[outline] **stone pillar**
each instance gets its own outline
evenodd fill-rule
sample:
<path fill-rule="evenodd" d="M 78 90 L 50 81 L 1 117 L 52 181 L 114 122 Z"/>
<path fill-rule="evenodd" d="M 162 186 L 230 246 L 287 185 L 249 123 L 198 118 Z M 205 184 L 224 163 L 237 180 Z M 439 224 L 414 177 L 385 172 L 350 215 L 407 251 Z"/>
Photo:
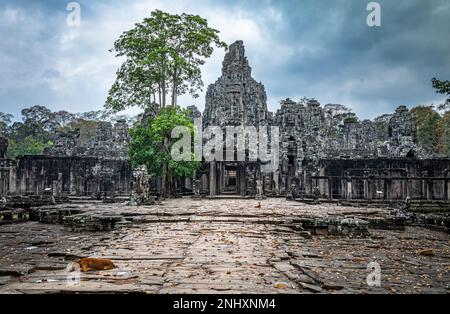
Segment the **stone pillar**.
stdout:
<path fill-rule="evenodd" d="M 217 181 L 216 174 L 216 163 L 215 161 L 211 161 L 210 164 L 210 169 L 209 186 L 210 196 L 215 196 L 217 192 L 216 185 Z"/>
<path fill-rule="evenodd" d="M 333 200 L 332 189 L 332 182 L 330 177 L 329 176 L 327 180 L 328 184 L 328 198 L 331 200 Z"/>
<path fill-rule="evenodd" d="M 19 194 L 22 194 L 26 192 L 27 188 L 26 181 L 27 181 L 28 173 L 28 169 L 25 169 L 21 171 L 19 181 Z"/>
<path fill-rule="evenodd" d="M 217 194 L 219 195 L 223 192 L 225 184 L 225 179 L 224 172 L 225 168 L 222 161 L 221 163 L 220 161 L 216 163 L 216 166 L 218 178 L 217 182 L 218 182 L 217 190 Z"/>
<path fill-rule="evenodd" d="M 341 189 L 342 193 L 341 198 L 346 199 L 347 197 L 347 186 L 345 177 L 342 177 L 341 180 Z"/>
<path fill-rule="evenodd" d="M 428 175 L 428 171 L 422 171 L 421 175 L 422 177 L 422 199 L 428 199 L 428 191 L 427 180 L 425 179 Z"/>
<path fill-rule="evenodd" d="M 312 195 L 313 193 L 313 182 L 310 173 L 305 172 L 303 177 L 304 181 L 304 184 L 305 194 L 308 194 Z M 290 182 L 287 183 L 288 187 L 288 191 L 289 189 Z"/>
<path fill-rule="evenodd" d="M 112 181 L 111 179 L 110 188 L 110 192 L 109 190 L 110 196 L 110 200 L 113 201 L 114 201 L 115 197 L 116 183 L 114 179 Z"/>
<path fill-rule="evenodd" d="M 352 198 L 352 182 L 350 178 L 346 183 L 346 190 L 347 192 L 346 199 L 351 200 Z"/>
<path fill-rule="evenodd" d="M 427 181 L 426 187 L 427 185 L 427 200 L 432 200 L 433 198 L 433 180 L 429 179 Z"/>
<path fill-rule="evenodd" d="M 443 199 L 445 200 L 449 200 L 450 198 L 449 199 L 448 183 L 448 179 L 446 176 L 444 180 L 443 195 Z"/>
<path fill-rule="evenodd" d="M 52 187 L 53 192 L 53 196 L 56 197 L 61 197 L 62 193 L 63 183 L 63 178 L 62 180 L 63 175 L 62 173 L 58 173 L 58 179 L 53 181 L 53 189 Z"/>
<path fill-rule="evenodd" d="M 241 196 L 245 196 L 247 187 L 246 186 L 246 175 L 245 168 L 244 166 L 240 166 L 238 167 L 239 183 L 239 193 Z"/>
<path fill-rule="evenodd" d="M 368 196 L 367 196 L 369 201 L 372 201 L 373 200 L 373 196 L 375 191 L 375 181 L 371 179 L 370 179 L 366 182 L 368 182 Z"/>
<path fill-rule="evenodd" d="M 391 199 L 391 183 L 392 183 L 390 179 L 384 179 L 384 189 L 385 189 L 384 193 L 384 197 L 386 201 L 390 201 Z"/>
<path fill-rule="evenodd" d="M 208 179 L 206 174 L 204 172 L 201 176 L 201 192 L 206 192 L 206 188 L 208 185 Z"/>
<path fill-rule="evenodd" d="M 16 190 L 16 179 L 17 181 L 16 173 L 16 169 L 15 165 L 11 165 L 9 169 L 9 191 L 11 194 L 15 194 Z"/>
<path fill-rule="evenodd" d="M 364 190 L 364 199 L 367 200 L 369 199 L 369 191 L 368 180 L 366 179 L 363 180 Z"/>
<path fill-rule="evenodd" d="M 76 174 L 74 173 L 73 166 L 70 167 L 70 171 L 69 194 L 72 195 L 76 195 Z"/>

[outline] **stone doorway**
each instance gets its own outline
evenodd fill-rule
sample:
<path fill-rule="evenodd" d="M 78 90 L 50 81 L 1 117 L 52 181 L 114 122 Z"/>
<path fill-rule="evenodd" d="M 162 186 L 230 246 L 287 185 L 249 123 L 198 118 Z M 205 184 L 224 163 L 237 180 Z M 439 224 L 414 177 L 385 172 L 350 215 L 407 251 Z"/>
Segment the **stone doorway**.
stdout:
<path fill-rule="evenodd" d="M 225 165 L 224 174 L 224 188 L 223 192 L 226 193 L 233 194 L 238 192 L 237 187 L 238 183 L 237 166 L 235 165 Z"/>

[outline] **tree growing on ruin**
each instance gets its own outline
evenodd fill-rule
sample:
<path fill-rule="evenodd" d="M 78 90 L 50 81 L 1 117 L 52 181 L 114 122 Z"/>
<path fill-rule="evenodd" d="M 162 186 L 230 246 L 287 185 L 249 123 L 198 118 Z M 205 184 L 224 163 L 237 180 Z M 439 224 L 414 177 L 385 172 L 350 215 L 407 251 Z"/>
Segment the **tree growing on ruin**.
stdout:
<path fill-rule="evenodd" d="M 134 28 L 123 33 L 114 44 L 114 48 L 110 50 L 115 52 L 117 57 L 124 57 L 125 61 L 118 70 L 116 79 L 109 92 L 105 106 L 116 111 L 120 111 L 131 106 L 138 106 L 144 108 L 152 108 L 155 103 L 161 108 L 166 107 L 168 95 L 171 99 L 171 106 L 177 105 L 177 96 L 188 93 L 194 97 L 198 97 L 197 93 L 203 86 L 200 67 L 213 52 L 214 46 L 226 48 L 226 44 L 220 40 L 218 35 L 219 31 L 209 27 L 207 21 L 199 16 L 186 14 L 174 15 L 158 10 L 151 12 L 150 18 L 146 18 L 141 22 L 136 24 Z"/>
<path fill-rule="evenodd" d="M 146 165 L 150 175 L 163 177 L 163 173 L 167 174 L 166 179 L 162 182 L 163 188 L 163 197 L 173 196 L 175 192 L 174 183 L 177 178 L 192 177 L 200 165 L 200 162 L 194 161 L 195 157 L 191 152 L 191 161 L 174 161 L 171 156 L 172 145 L 179 139 L 173 139 L 170 137 L 172 129 L 178 126 L 185 126 L 190 130 L 191 140 L 193 144 L 194 130 L 194 125 L 190 119 L 188 110 L 183 109 L 178 106 L 173 107 L 169 106 L 161 110 L 158 116 L 153 119 L 149 125 L 139 125 L 129 131 L 133 139 L 129 144 L 129 155 L 133 168 L 142 165 Z"/>
<path fill-rule="evenodd" d="M 165 108 L 168 103 L 167 99 L 170 97 L 170 105 L 176 108 L 178 96 L 188 93 L 194 97 L 198 97 L 198 91 L 202 89 L 203 85 L 200 68 L 211 55 L 215 47 L 226 49 L 227 45 L 218 36 L 219 31 L 208 26 L 207 20 L 197 15 L 181 14 L 170 14 L 156 9 L 146 18 L 132 29 L 123 33 L 115 43 L 111 51 L 115 52 L 117 57 L 126 58 L 117 72 L 117 77 L 109 92 L 105 106 L 116 111 L 120 111 L 128 107 L 137 106 L 152 111 L 156 117 L 160 108 Z M 165 158 L 155 158 L 156 166 L 162 169 L 163 195 L 171 194 L 167 190 L 170 186 L 170 160 Z M 169 139 L 165 137 L 158 144 L 150 137 L 147 142 L 149 150 L 154 150 L 169 143 Z M 165 134 L 171 130 L 165 129 Z"/>

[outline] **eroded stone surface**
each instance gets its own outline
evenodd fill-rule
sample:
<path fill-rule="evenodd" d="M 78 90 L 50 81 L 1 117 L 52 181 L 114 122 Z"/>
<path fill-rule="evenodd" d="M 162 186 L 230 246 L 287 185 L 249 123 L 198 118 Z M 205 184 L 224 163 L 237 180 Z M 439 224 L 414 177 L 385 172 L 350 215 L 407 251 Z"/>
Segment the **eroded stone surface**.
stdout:
<path fill-rule="evenodd" d="M 140 207 L 103 203 L 71 205 L 86 212 L 114 212 L 133 224 L 106 232 L 69 232 L 61 225 L 32 222 L 0 226 L 0 293 L 14 293 L 59 292 L 63 291 L 88 292 L 201 293 L 405 293 L 413 292 L 448 293 L 450 283 L 449 234 L 417 227 L 407 227 L 403 230 L 388 230 L 370 229 L 370 235 L 363 237 L 333 236 L 328 233 L 310 232 L 301 226 L 294 226 L 305 217 L 321 219 L 340 218 L 358 220 L 381 219 L 389 214 L 387 210 L 374 208 L 343 207 L 332 204 L 310 205 L 278 199 L 261 200 L 261 208 L 255 208 L 255 200 L 203 200 L 179 199 L 166 201 L 160 205 Z M 85 256 L 111 258 L 118 267 L 114 270 L 82 273 L 80 286 L 68 286 L 66 268 L 69 262 Z M 366 266 L 371 262 L 378 262 L 381 267 L 381 287 L 368 287 L 366 280 L 369 273 Z M 433 254 L 426 256 L 419 252 L 432 249 Z"/>

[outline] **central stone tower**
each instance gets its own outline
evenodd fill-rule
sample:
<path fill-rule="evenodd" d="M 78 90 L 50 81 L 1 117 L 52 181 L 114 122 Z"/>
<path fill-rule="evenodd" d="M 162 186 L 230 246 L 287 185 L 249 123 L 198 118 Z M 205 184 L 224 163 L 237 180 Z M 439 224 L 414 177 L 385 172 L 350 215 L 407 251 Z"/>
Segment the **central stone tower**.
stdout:
<path fill-rule="evenodd" d="M 223 129 L 227 126 L 252 126 L 258 129 L 262 126 L 269 126 L 270 122 L 267 107 L 267 98 L 264 86 L 253 79 L 251 75 L 251 68 L 246 57 L 243 42 L 239 40 L 231 44 L 222 64 L 222 74 L 215 83 L 210 85 L 207 90 L 205 108 L 203 115 L 204 127 L 217 126 Z M 226 194 L 255 195 L 258 191 L 256 182 L 261 182 L 260 163 L 256 161 L 213 161 L 209 162 L 209 170 L 203 177 L 203 186 L 208 186 L 210 195 Z"/>
<path fill-rule="evenodd" d="M 251 75 L 251 68 L 245 55 L 245 49 L 242 41 L 240 40 L 232 44 L 225 56 L 222 67 L 222 76 L 215 83 L 210 85 L 207 90 L 206 97 L 205 109 L 203 118 L 206 126 L 249 125 L 257 127 L 268 124 L 267 99 L 266 93 L 263 85 L 255 81 Z"/>

